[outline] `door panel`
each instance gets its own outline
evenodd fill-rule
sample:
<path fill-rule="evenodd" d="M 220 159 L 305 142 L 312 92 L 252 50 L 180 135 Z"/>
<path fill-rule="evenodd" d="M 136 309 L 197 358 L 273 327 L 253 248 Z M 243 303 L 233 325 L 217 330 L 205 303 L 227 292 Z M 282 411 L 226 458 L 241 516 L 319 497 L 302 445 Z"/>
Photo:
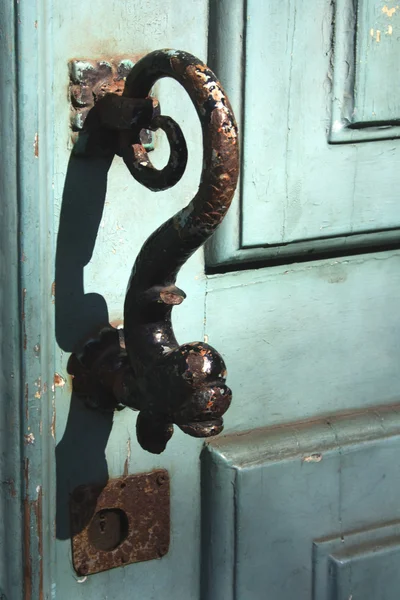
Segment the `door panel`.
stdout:
<path fill-rule="evenodd" d="M 359 595 L 366 600 L 374 600 L 379 597 L 394 600 L 398 594 L 398 569 L 394 565 L 399 552 L 400 511 L 397 499 L 400 477 L 399 466 L 393 458 L 399 447 L 399 413 L 397 408 L 386 407 L 376 410 L 300 424 L 262 429 L 247 434 L 226 436 L 207 445 L 202 455 L 203 523 L 203 568 L 207 575 L 204 579 L 204 597 L 208 599 L 228 600 L 236 598 L 255 600 L 266 598 L 273 600 L 348 600 Z"/>
<path fill-rule="evenodd" d="M 391 81 L 398 78 L 400 43 L 396 34 L 399 15 L 397 9 L 385 11 L 383 2 L 369 1 L 314 2 L 312 6 L 293 1 L 282 5 L 254 0 L 242 4 L 242 14 L 236 5 L 236 19 L 226 17 L 231 2 L 212 2 L 214 22 L 210 57 L 241 110 L 242 120 L 242 179 L 236 207 L 212 242 L 207 260 L 211 267 L 238 262 L 288 260 L 310 256 L 353 252 L 359 248 L 399 244 L 399 207 L 397 199 L 398 155 L 399 116 L 397 92 L 391 93 Z M 238 56 L 237 41 L 243 39 L 242 56 Z M 237 88 L 237 81 L 241 81 L 241 94 Z"/>
<path fill-rule="evenodd" d="M 400 348 L 400 325 L 397 308 L 400 282 L 400 253 L 391 252 L 324 261 L 225 274 L 208 278 L 206 302 L 207 314 L 206 333 L 211 344 L 218 344 L 230 368 L 229 379 L 235 393 L 233 403 L 226 415 L 225 424 L 233 429 L 248 429 L 341 411 L 397 402 L 400 396 L 398 357 Z"/>

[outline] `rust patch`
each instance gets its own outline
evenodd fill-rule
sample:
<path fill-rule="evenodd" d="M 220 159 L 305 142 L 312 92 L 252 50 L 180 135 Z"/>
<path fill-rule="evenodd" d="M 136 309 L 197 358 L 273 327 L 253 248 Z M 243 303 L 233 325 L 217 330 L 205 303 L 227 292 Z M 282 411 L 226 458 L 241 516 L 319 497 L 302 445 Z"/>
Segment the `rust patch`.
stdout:
<path fill-rule="evenodd" d="M 53 382 L 55 387 L 64 387 L 66 382 L 65 380 L 60 374 L 56 373 L 54 375 Z"/>
<path fill-rule="evenodd" d="M 26 496 L 24 500 L 24 600 L 32 600 L 32 570 L 31 547 L 31 505 L 28 494 L 29 484 L 29 459 L 25 459 L 24 469 L 25 485 L 25 492 Z"/>
<path fill-rule="evenodd" d="M 86 117 L 99 100 L 111 94 L 122 98 L 126 79 L 135 63 L 138 57 L 121 57 L 105 58 L 101 60 L 75 59 L 69 61 L 70 81 L 71 116 L 72 142 L 77 142 L 79 132 L 83 130 Z M 149 151 L 153 148 L 153 136 L 151 131 L 145 129 L 142 131 L 143 141 Z M 127 98 L 123 98 L 121 102 L 126 102 Z"/>
<path fill-rule="evenodd" d="M 40 487 L 38 491 L 38 497 L 36 501 L 32 502 L 33 508 L 35 514 L 37 527 L 38 539 L 39 567 L 39 600 L 43 600 L 44 596 L 43 593 L 43 534 L 42 511 L 42 487 Z"/>
<path fill-rule="evenodd" d="M 83 576 L 138 562 L 160 558 L 168 552 L 170 540 L 170 489 L 168 472 L 164 470 L 156 470 L 150 473 L 138 474 L 109 481 L 105 487 L 85 485 L 75 489 L 71 498 L 71 517 L 73 564 L 78 575 Z"/>
<path fill-rule="evenodd" d="M 37 489 L 37 499 L 32 501 L 29 495 L 29 459 L 25 459 L 24 466 L 25 493 L 24 506 L 24 600 L 32 600 L 33 596 L 32 573 L 33 575 L 32 564 L 32 552 L 37 552 L 39 556 L 39 591 L 38 600 L 43 600 L 44 596 L 43 591 L 43 536 L 42 513 L 42 489 L 40 485 Z M 31 524 L 32 514 L 35 515 L 38 543 L 37 550 L 32 547 Z"/>
<path fill-rule="evenodd" d="M 25 403 L 25 417 L 28 422 L 29 416 L 29 387 L 27 382 L 25 385 L 24 399 Z"/>
<path fill-rule="evenodd" d="M 3 480 L 2 484 L 7 485 L 9 489 L 10 496 L 15 499 L 16 495 L 15 483 L 13 479 L 9 479 L 4 481 Z"/>
<path fill-rule="evenodd" d="M 39 137 L 38 133 L 35 134 L 34 145 L 34 154 L 37 159 L 39 155 Z"/>
<path fill-rule="evenodd" d="M 26 318 L 25 307 L 27 291 L 25 287 L 22 291 L 22 305 L 21 318 L 23 325 L 23 347 L 25 351 L 27 348 L 27 342 L 26 325 L 26 321 L 25 323 Z"/>

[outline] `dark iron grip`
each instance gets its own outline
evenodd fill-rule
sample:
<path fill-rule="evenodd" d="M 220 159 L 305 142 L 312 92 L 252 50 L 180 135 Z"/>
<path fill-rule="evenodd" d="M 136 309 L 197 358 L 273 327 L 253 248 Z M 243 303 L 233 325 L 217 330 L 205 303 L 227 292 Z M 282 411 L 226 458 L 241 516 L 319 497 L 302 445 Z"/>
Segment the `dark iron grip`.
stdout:
<path fill-rule="evenodd" d="M 119 403 L 140 411 L 137 421 L 137 436 L 142 447 L 151 452 L 161 453 L 172 435 L 174 422 L 186 433 L 198 437 L 217 435 L 223 428 L 222 416 L 230 405 L 232 391 L 225 385 L 226 369 L 222 356 L 208 344 L 196 342 L 179 346 L 174 334 L 171 321 L 172 308 L 184 300 L 186 294 L 175 285 L 178 272 L 187 259 L 212 235 L 224 217 L 231 203 L 237 183 L 239 167 L 238 132 L 232 109 L 223 89 L 212 71 L 192 55 L 181 51 L 161 50 L 150 53 L 138 62 L 128 76 L 123 96 L 128 98 L 145 99 L 156 81 L 164 77 L 172 77 L 184 87 L 193 102 L 201 123 L 203 140 L 203 167 L 198 192 L 189 204 L 159 227 L 145 242 L 133 267 L 124 305 L 124 331 L 126 354 L 119 346 L 115 330 L 105 329 L 98 338 L 87 345 L 79 356 L 73 355 L 70 362 L 77 391 L 97 396 L 91 403 L 101 408 Z M 180 127 L 171 119 L 156 113 L 145 127 L 153 130 L 161 128 L 166 132 L 171 146 L 170 160 L 163 170 L 154 169 L 137 133 L 119 152 L 134 178 L 151 190 L 158 191 L 174 185 L 183 175 L 187 159 L 186 145 Z"/>

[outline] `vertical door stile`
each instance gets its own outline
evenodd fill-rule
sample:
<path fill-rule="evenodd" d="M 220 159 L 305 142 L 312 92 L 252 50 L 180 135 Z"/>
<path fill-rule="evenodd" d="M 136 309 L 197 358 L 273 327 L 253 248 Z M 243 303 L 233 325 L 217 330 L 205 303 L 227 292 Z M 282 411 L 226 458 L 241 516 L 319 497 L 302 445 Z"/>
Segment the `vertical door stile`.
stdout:
<path fill-rule="evenodd" d="M 52 60 L 52 19 L 50 3 L 41 0 L 36 3 L 16 3 L 15 33 L 17 42 L 16 64 L 17 74 L 17 138 L 19 224 L 18 228 L 20 260 L 19 270 L 21 314 L 21 371 L 22 403 L 20 432 L 22 453 L 24 596 L 24 600 L 31 600 L 49 597 L 52 579 L 51 570 L 54 563 L 55 482 L 54 471 L 54 428 L 55 372 L 54 311 L 53 154 L 53 133 L 52 80 L 54 66 Z"/>

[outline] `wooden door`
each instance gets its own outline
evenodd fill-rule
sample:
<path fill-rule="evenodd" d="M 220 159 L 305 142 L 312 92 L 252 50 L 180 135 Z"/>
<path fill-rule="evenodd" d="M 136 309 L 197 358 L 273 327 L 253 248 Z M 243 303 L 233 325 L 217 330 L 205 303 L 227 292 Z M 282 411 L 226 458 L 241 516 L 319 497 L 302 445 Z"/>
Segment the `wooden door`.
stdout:
<path fill-rule="evenodd" d="M 16 3 L 1 2 L 1 236 L 1 454 L 0 597 L 11 599 L 156 598 L 218 600 L 398 599 L 399 467 L 399 276 L 399 96 L 396 86 L 399 64 L 399 11 L 396 3 L 367 0 L 262 2 L 257 0 L 167 1 L 92 3 L 22 0 Z M 155 89 L 163 110 L 181 124 L 189 147 L 189 163 L 183 179 L 173 189 L 156 195 L 143 189 L 130 176 L 120 158 L 82 163 L 70 157 L 72 148 L 69 63 L 74 60 L 133 61 L 150 50 L 165 47 L 184 49 L 209 63 L 225 86 L 239 121 L 242 153 L 241 183 L 230 213 L 205 251 L 196 253 L 182 269 L 178 282 L 189 298 L 173 312 L 178 341 L 207 340 L 225 356 L 233 398 L 223 435 L 206 444 L 177 432 L 159 457 L 143 452 L 135 438 L 135 414 L 117 411 L 112 419 L 88 409 L 74 395 L 66 364 L 79 341 L 101 324 L 122 325 L 123 298 L 133 260 L 147 236 L 195 195 L 202 161 L 201 129 L 186 93 L 174 82 L 162 81 Z M 84 577 L 73 570 L 68 507 L 70 493 L 79 485 L 160 468 L 168 469 L 171 482 L 171 545 L 165 557 Z M 167 155 L 163 136 L 155 135 L 154 163 L 161 165 Z"/>

